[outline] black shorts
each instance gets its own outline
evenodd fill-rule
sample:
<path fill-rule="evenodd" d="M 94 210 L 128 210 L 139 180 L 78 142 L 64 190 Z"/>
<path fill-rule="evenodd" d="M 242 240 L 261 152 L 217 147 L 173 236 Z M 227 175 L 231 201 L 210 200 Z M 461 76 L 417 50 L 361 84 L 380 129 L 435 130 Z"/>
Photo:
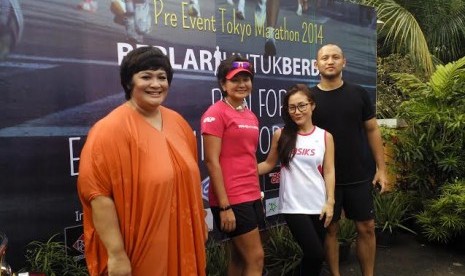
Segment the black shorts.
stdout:
<path fill-rule="evenodd" d="M 218 230 L 226 234 L 230 238 L 231 238 L 250 232 L 256 228 L 263 229 L 265 226 L 265 216 L 261 198 L 254 201 L 241 203 L 234 205 L 230 205 L 234 213 L 236 221 L 236 227 L 234 231 L 230 232 L 225 232 L 221 231 L 220 211 L 218 207 L 212 206 L 211 209 L 214 221 L 216 226 Z"/>
<path fill-rule="evenodd" d="M 338 221 L 341 216 L 342 208 L 346 218 L 356 221 L 365 221 L 374 219 L 373 188 L 371 181 L 361 182 L 361 183 L 345 185 L 337 185 L 335 189 L 335 201 L 334 210 L 333 221 Z"/>

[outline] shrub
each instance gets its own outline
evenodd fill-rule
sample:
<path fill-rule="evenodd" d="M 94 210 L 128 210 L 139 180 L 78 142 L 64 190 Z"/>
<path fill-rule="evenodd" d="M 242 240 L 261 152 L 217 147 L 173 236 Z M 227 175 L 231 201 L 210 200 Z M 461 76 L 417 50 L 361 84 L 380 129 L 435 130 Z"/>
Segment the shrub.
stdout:
<path fill-rule="evenodd" d="M 400 105 L 399 116 L 407 122 L 408 128 L 398 132 L 398 138 L 395 148 L 396 163 L 398 164 L 398 173 L 403 176 L 399 185 L 404 189 L 417 191 L 422 198 L 434 198 L 438 189 L 442 184 L 450 182 L 457 178 L 465 178 L 465 157 L 463 150 L 465 142 L 465 56 L 458 61 L 442 66 L 438 66 L 435 72 L 426 83 L 411 74 L 393 74 L 396 80 L 396 84 L 409 98 Z"/>
<path fill-rule="evenodd" d="M 219 242 L 211 238 L 207 242 L 206 247 L 207 271 L 207 275 L 212 276 L 221 276 L 227 274 L 227 269 L 229 257 L 228 255 L 226 242 Z"/>
<path fill-rule="evenodd" d="M 396 118 L 398 114 L 398 108 L 403 101 L 407 99 L 407 98 L 399 88 L 395 86 L 395 79 L 391 76 L 392 72 L 415 74 L 416 73 L 416 69 L 408 56 L 402 56 L 399 54 L 392 54 L 386 57 L 377 57 L 377 103 L 376 101 L 377 108 L 377 118 L 381 119 Z"/>
<path fill-rule="evenodd" d="M 342 217 L 339 221 L 338 242 L 344 244 L 352 244 L 355 239 L 356 239 L 357 235 L 356 228 L 354 222 L 344 217 Z"/>
<path fill-rule="evenodd" d="M 31 241 L 26 247 L 26 267 L 22 269 L 22 271 L 41 272 L 48 276 L 85 276 L 89 275 L 86 266 L 78 262 L 71 256 L 67 255 L 65 243 L 54 240 L 59 234 L 55 234 L 47 242 L 37 241 Z"/>
<path fill-rule="evenodd" d="M 399 191 L 384 194 L 375 193 L 373 198 L 374 202 L 376 228 L 383 232 L 394 233 L 396 230 L 401 229 L 405 230 L 414 234 L 416 234 L 414 231 L 404 225 L 403 223 L 407 218 L 407 213 L 409 209 L 409 204 L 407 196 L 403 193 Z"/>
<path fill-rule="evenodd" d="M 268 239 L 264 247 L 266 267 L 269 271 L 279 271 L 281 276 L 286 274 L 294 271 L 299 265 L 303 254 L 299 245 L 295 241 L 287 225 L 285 223 L 268 228 Z"/>
<path fill-rule="evenodd" d="M 423 234 L 429 241 L 443 243 L 448 243 L 456 237 L 465 234 L 465 179 L 461 179 L 449 184 L 444 185 L 440 190 L 440 196 L 436 199 L 428 201 L 425 205 L 425 210 L 416 216 L 416 218 L 422 230 Z"/>

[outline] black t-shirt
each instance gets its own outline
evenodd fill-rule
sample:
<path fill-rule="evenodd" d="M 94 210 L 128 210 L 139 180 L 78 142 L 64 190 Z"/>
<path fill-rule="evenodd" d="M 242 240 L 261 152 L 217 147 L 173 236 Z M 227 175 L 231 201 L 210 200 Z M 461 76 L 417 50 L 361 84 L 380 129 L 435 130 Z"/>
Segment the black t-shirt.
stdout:
<path fill-rule="evenodd" d="M 364 122 L 375 117 L 375 111 L 368 94 L 366 90 L 359 85 L 351 84 L 344 82 L 342 86 L 336 89 L 328 91 L 323 91 L 316 86 L 311 88 L 314 94 L 316 104 L 316 108 L 313 112 L 313 123 L 321 128 L 325 129 L 333 135 L 335 146 L 335 164 L 336 184 L 338 185 L 359 183 L 368 179 L 368 170 L 365 164 L 365 158 L 367 154 L 366 139 L 366 134 L 364 128 Z"/>

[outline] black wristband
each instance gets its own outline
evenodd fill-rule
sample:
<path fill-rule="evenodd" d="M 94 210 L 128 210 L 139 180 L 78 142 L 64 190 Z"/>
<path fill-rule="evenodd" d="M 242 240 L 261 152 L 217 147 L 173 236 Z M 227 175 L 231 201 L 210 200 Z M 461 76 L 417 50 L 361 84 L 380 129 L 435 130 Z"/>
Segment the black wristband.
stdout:
<path fill-rule="evenodd" d="M 232 208 L 231 207 L 229 204 L 228 206 L 224 207 L 219 207 L 220 211 L 226 211 Z"/>

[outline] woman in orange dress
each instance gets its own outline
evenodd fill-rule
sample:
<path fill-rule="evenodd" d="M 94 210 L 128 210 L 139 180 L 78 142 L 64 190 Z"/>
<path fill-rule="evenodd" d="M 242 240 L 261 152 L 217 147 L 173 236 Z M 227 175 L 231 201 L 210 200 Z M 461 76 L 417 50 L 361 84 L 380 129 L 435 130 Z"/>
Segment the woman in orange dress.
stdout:
<path fill-rule="evenodd" d="M 132 51 L 123 59 L 120 70 L 121 81 L 127 101 L 118 107 L 94 125 L 90 131 L 81 154 L 78 183 L 78 190 L 84 213 L 85 252 L 87 265 L 91 276 L 104 275 L 144 276 L 149 275 L 205 275 L 205 249 L 206 231 L 197 156 L 196 140 L 190 126 L 178 113 L 161 105 L 167 96 L 173 73 L 169 60 L 159 49 L 151 47 L 143 47 Z"/>

